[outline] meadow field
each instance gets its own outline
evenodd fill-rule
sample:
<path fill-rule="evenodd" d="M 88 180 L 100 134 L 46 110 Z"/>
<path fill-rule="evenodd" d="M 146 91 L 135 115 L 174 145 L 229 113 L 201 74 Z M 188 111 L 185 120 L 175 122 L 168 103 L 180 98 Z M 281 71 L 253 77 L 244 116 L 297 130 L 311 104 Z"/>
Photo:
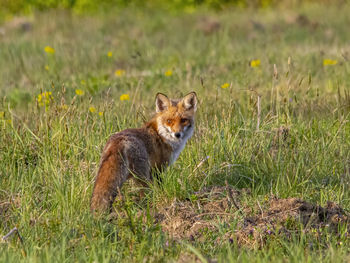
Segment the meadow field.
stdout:
<path fill-rule="evenodd" d="M 152 9 L 146 10 L 127 8 L 88 16 L 53 10 L 7 20 L 0 25 L 0 262 L 350 262 L 350 256 L 350 60 L 350 5 L 306 5 L 295 9 L 230 9 L 219 11 L 202 9 L 173 12 Z M 155 111 L 155 94 L 160 91 L 175 99 L 191 91 L 195 91 L 199 99 L 195 133 L 175 164 L 161 174 L 162 182 L 150 184 L 142 198 L 139 194 L 140 186 L 131 181 L 123 186 L 123 197 L 117 197 L 112 215 L 95 219 L 90 213 L 89 203 L 102 149 L 110 135 L 125 128 L 140 127 Z M 16 226 L 19 232 L 7 235 Z"/>

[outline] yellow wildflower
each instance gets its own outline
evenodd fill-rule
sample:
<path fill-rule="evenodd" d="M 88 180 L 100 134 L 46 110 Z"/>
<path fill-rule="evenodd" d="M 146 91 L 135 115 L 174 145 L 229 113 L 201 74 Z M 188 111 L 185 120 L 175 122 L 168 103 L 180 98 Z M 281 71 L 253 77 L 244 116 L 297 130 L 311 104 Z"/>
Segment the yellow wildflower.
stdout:
<path fill-rule="evenodd" d="M 53 99 L 52 94 L 52 92 L 44 92 L 42 93 L 37 95 L 37 101 L 40 107 L 44 106 L 48 106 Z"/>
<path fill-rule="evenodd" d="M 115 75 L 121 77 L 119 76 L 125 75 L 125 70 L 119 69 L 118 68 L 115 72 Z"/>
<path fill-rule="evenodd" d="M 323 65 L 325 66 L 332 65 L 336 65 L 337 64 L 337 60 L 328 59 L 324 59 L 323 61 Z"/>
<path fill-rule="evenodd" d="M 92 106 L 90 106 L 89 109 L 90 112 L 92 113 L 96 112 L 96 108 Z"/>
<path fill-rule="evenodd" d="M 222 89 L 225 89 L 231 86 L 230 85 L 229 83 L 225 83 L 222 85 L 221 86 Z"/>
<path fill-rule="evenodd" d="M 130 100 L 129 94 L 123 94 L 120 96 L 120 100 L 123 101 Z"/>
<path fill-rule="evenodd" d="M 104 112 L 102 111 L 101 110 L 98 114 L 99 116 L 103 116 Z"/>
<path fill-rule="evenodd" d="M 48 71 L 49 71 L 49 66 L 47 65 L 45 65 L 45 70 Z"/>
<path fill-rule="evenodd" d="M 0 111 L 0 119 L 3 119 L 5 115 L 5 112 L 4 111 Z"/>
<path fill-rule="evenodd" d="M 113 55 L 111 51 L 110 50 L 107 54 L 108 57 L 112 57 L 112 55 Z"/>
<path fill-rule="evenodd" d="M 252 67 L 256 67 L 260 66 L 260 62 L 261 63 L 259 59 L 255 60 L 251 60 L 250 63 L 251 68 Z"/>
<path fill-rule="evenodd" d="M 55 53 L 55 49 L 50 46 L 46 46 L 44 49 L 45 52 L 49 54 L 54 54 Z"/>
<path fill-rule="evenodd" d="M 168 70 L 163 74 L 166 76 L 172 76 L 173 73 L 172 70 Z"/>
<path fill-rule="evenodd" d="M 75 91 L 76 95 L 81 96 L 83 96 L 85 92 L 84 91 L 80 89 L 76 89 Z"/>

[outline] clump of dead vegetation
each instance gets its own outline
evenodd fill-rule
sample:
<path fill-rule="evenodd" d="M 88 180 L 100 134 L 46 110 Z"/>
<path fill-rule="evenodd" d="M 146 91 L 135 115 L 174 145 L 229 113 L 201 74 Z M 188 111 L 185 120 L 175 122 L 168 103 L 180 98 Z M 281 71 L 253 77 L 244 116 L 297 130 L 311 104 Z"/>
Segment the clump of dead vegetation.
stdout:
<path fill-rule="evenodd" d="M 247 190 L 238 191 L 228 187 L 220 187 L 216 186 L 209 188 L 205 188 L 192 196 L 192 200 L 178 201 L 180 200 L 174 200 L 170 206 L 160 208 L 156 216 L 157 220 L 161 225 L 164 231 L 170 234 L 173 238 L 178 239 L 186 238 L 194 240 L 195 239 L 201 238 L 203 231 L 215 230 L 215 224 L 217 217 L 228 222 L 233 217 L 237 214 L 231 213 L 232 209 L 230 208 L 240 209 L 238 201 L 241 195 L 245 194 Z"/>
<path fill-rule="evenodd" d="M 336 234 L 341 224 L 347 224 L 349 221 L 349 217 L 341 207 L 332 202 L 328 202 L 325 207 L 310 203 L 297 198 L 292 198 L 280 199 L 273 196 L 267 203 L 266 207 L 257 214 L 245 217 L 238 230 L 229 238 L 236 238 L 239 245 L 258 246 L 262 246 L 265 242 L 267 237 L 273 235 L 282 235 L 288 239 L 291 239 L 293 234 L 297 234 L 302 231 L 307 234 L 313 232 L 319 239 L 322 234 L 322 230 L 328 230 Z"/>
<path fill-rule="evenodd" d="M 215 186 L 210 188 L 206 188 L 201 191 L 194 194 L 192 200 L 187 200 L 183 201 L 175 200 L 167 207 L 160 208 L 156 217 L 157 222 L 161 224 L 163 230 L 176 240 L 184 239 L 196 241 L 206 238 L 206 233 L 214 231 L 218 231 L 218 223 L 233 224 L 236 219 L 237 224 L 234 231 L 227 232 L 224 236 L 217 239 L 217 242 L 235 242 L 240 246 L 258 247 L 263 246 L 269 236 L 278 235 L 290 239 L 294 235 L 302 232 L 307 234 L 311 233 L 322 239 L 322 231 L 326 230 L 337 235 L 340 226 L 349 224 L 349 216 L 340 206 L 332 202 L 328 202 L 325 207 L 310 203 L 297 198 L 288 198 L 284 199 L 273 196 L 267 199 L 263 204 L 257 203 L 255 207 L 248 206 L 242 201 L 242 197 L 251 193 L 247 190 L 236 190 L 228 186 L 224 187 Z"/>

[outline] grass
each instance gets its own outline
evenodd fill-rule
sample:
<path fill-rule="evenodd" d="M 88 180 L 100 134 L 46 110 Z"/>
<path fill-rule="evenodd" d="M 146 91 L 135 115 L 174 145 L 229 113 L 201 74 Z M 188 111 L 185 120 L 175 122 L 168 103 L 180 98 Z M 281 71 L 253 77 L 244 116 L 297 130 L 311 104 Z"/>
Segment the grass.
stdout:
<path fill-rule="evenodd" d="M 350 117 L 349 15 L 349 6 L 306 6 L 296 10 L 228 10 L 218 13 L 200 10 L 192 14 L 170 14 L 159 11 L 119 10 L 100 16 L 84 17 L 58 11 L 39 13 L 28 19 L 29 30 L 15 22 L 4 23 L 0 46 L 0 234 L 4 235 L 16 226 L 24 241 L 22 245 L 15 236 L 0 244 L 0 262 L 121 262 L 196 260 L 216 259 L 222 262 L 343 262 L 349 260 L 349 239 L 344 235 L 337 238 L 329 232 L 323 242 L 303 234 L 289 241 L 280 236 L 271 237 L 263 248 L 240 247 L 233 242 L 216 243 L 215 239 L 234 227 L 239 216 L 228 225 L 222 224 L 219 232 L 208 232 L 203 240 L 188 240 L 174 241 L 154 220 L 154 212 L 160 207 L 169 206 L 174 199 L 184 200 L 206 186 L 229 184 L 238 189 L 249 188 L 253 194 L 245 201 L 252 205 L 268 196 L 296 197 L 324 206 L 329 199 L 350 210 Z M 89 201 L 101 151 L 109 135 L 129 127 L 138 127 L 153 114 L 155 93 L 162 92 L 176 98 L 192 90 L 196 91 L 200 100 L 195 134 L 176 163 L 162 174 L 164 184 L 151 186 L 144 199 L 136 202 L 137 186 L 129 182 L 123 189 L 125 200 L 119 207 L 126 215 L 113 220 L 94 220 L 89 213 Z M 38 102 L 38 95 L 50 91 L 52 98 Z M 285 139 L 276 135 L 282 126 L 289 130 Z M 45 46 L 53 47 L 55 53 L 45 53 Z M 140 211 L 147 211 L 147 218 L 139 217 Z M 334 61 L 333 65 L 323 65 L 326 59 Z M 121 101 L 122 94 L 128 94 L 130 99 Z M 195 167 L 208 156 L 199 169 Z M 77 96 L 77 90 L 85 93 Z"/>

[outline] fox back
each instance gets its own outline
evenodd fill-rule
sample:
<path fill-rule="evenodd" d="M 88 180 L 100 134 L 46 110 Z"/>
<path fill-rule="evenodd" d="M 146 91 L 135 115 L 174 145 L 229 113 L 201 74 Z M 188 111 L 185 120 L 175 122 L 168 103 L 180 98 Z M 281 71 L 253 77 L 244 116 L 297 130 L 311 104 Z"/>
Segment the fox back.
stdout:
<path fill-rule="evenodd" d="M 126 180 L 133 178 L 144 185 L 152 180 L 152 170 L 156 169 L 160 170 L 176 161 L 184 147 L 187 141 L 193 135 L 195 120 L 195 114 L 197 106 L 197 98 L 196 93 L 192 92 L 181 99 L 170 99 L 164 94 L 158 93 L 156 97 L 156 115 L 140 129 L 128 129 L 112 135 L 109 139 L 103 151 L 99 168 L 95 183 L 91 201 L 91 211 L 105 211 L 111 209 L 115 197 Z"/>

